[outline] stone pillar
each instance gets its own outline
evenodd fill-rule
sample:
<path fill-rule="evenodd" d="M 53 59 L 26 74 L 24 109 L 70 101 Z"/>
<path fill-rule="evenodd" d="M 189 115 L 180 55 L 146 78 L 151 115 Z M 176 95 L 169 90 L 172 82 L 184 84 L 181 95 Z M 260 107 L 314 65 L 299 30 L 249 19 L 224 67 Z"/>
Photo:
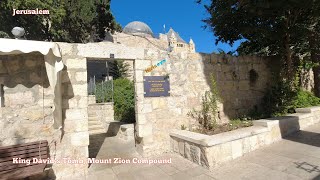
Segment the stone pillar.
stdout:
<path fill-rule="evenodd" d="M 86 58 L 78 57 L 74 54 L 71 58 L 67 56 L 63 58 L 64 63 L 66 66 L 63 71 L 62 75 L 63 109 L 63 120 L 64 124 L 63 129 L 64 134 L 61 138 L 60 148 L 56 158 L 59 159 L 66 160 L 67 163 L 54 164 L 53 169 L 56 179 L 63 179 L 76 178 L 83 179 L 86 175 L 87 177 L 88 169 L 87 159 L 89 155 L 88 150 L 89 141 L 88 124 L 88 114 L 87 110 L 88 106 L 87 81 Z M 69 163 L 68 160 L 74 161 L 78 160 L 84 163 Z"/>
<path fill-rule="evenodd" d="M 146 117 L 146 113 L 152 111 L 152 105 L 147 103 L 146 102 L 144 96 L 143 78 L 144 74 L 144 69 L 145 69 L 151 65 L 151 61 L 141 60 L 136 60 L 135 63 L 135 97 L 136 119 L 136 124 L 135 128 L 136 132 L 135 136 L 136 136 L 137 151 L 144 156 L 150 156 L 153 150 L 155 150 L 151 148 L 154 146 L 153 139 L 153 131 L 152 122 L 149 121 Z"/>

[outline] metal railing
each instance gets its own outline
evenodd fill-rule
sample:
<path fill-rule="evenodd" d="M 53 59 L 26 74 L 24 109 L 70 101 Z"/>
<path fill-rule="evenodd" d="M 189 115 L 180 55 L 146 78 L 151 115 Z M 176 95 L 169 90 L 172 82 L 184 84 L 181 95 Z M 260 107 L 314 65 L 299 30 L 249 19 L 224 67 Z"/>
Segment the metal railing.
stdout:
<path fill-rule="evenodd" d="M 95 78 L 97 77 L 94 76 L 92 77 L 90 77 L 88 83 L 88 94 L 91 95 L 95 95 L 96 97 L 96 101 L 97 103 L 114 102 L 114 88 L 113 79 L 109 77 L 109 78 L 101 80 Z"/>

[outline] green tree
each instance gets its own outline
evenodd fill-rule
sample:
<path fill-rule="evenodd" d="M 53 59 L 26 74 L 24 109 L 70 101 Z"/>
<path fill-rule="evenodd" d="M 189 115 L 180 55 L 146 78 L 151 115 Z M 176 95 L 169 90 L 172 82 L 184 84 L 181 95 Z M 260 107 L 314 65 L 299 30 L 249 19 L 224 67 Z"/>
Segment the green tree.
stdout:
<path fill-rule="evenodd" d="M 111 69 L 110 67 L 111 72 L 110 72 L 114 79 L 123 78 L 127 78 L 128 76 L 128 74 L 130 66 L 128 63 L 124 62 L 124 60 L 115 60 L 117 61 L 113 61 L 115 62 L 111 64 Z"/>
<path fill-rule="evenodd" d="M 319 1 L 315 1 L 312 7 L 308 13 L 304 16 L 304 21 L 305 29 L 307 29 L 308 34 L 308 38 L 306 38 L 308 41 L 308 45 L 307 47 L 310 52 L 310 61 L 316 66 L 313 66 L 315 89 L 314 87 L 314 92 L 317 97 L 320 97 L 320 65 L 319 67 L 320 61 L 320 44 L 319 46 L 320 40 L 320 23 L 319 25 L 320 19 L 320 10 L 319 12 L 320 7 L 320 3 Z"/>
<path fill-rule="evenodd" d="M 9 38 L 9 35 L 6 33 L 2 31 L 0 31 L 0 38 Z"/>
<path fill-rule="evenodd" d="M 247 42 L 242 43 L 238 50 L 239 54 L 275 55 L 280 56 L 282 59 L 284 71 L 282 71 L 282 77 L 287 80 L 294 81 L 295 67 L 298 61 L 298 57 L 304 55 L 309 51 L 305 48 L 308 44 L 307 39 L 307 29 L 308 25 L 304 18 L 308 17 L 310 18 L 318 15 L 315 13 L 311 14 L 311 10 L 317 7 L 318 2 L 311 0 L 302 1 L 296 0 L 276 0 L 253 1 L 247 0 L 211 0 L 210 5 L 204 5 L 209 15 L 209 17 L 203 21 L 213 32 L 217 39 L 216 43 L 221 42 L 232 44 L 236 41 L 245 39 Z"/>
<path fill-rule="evenodd" d="M 65 12 L 65 14 L 62 19 L 61 23 L 52 23 L 52 27 L 51 31 L 53 36 L 53 41 L 63 41 L 77 43 L 81 43 L 88 42 L 90 37 L 91 27 L 92 29 L 92 23 L 96 15 L 94 2 L 91 0 L 66 0 L 62 3 L 64 4 L 63 8 Z"/>
<path fill-rule="evenodd" d="M 96 36 L 95 38 L 99 40 L 104 40 L 105 36 L 105 30 L 106 30 L 112 33 L 115 31 L 119 31 L 118 32 L 122 31 L 122 29 L 121 25 L 116 22 L 114 17 L 110 10 L 110 0 L 99 0 L 95 3 L 97 15 L 94 19 L 93 24 L 95 31 L 96 32 L 94 32 Z"/>
<path fill-rule="evenodd" d="M 110 11 L 110 0 L 100 1 L 102 0 L 48 0 L 44 1 L 38 0 L 17 0 L 13 1 L 7 0 L 3 0 L 0 4 L 0 31 L 6 32 L 6 33 L 11 35 L 11 31 L 13 27 L 18 26 L 22 27 L 26 30 L 25 38 L 32 40 L 39 40 L 56 41 L 82 43 L 90 41 L 100 41 L 97 37 L 104 38 L 104 29 L 110 31 L 117 30 L 122 27 L 116 23 Z M 36 9 L 34 8 L 42 9 L 46 9 L 50 11 L 50 15 L 18 15 L 12 16 L 13 9 Z"/>
<path fill-rule="evenodd" d="M 25 36 L 27 39 L 38 40 L 51 40 L 52 38 L 51 34 L 49 30 L 50 22 L 53 24 L 57 24 L 61 23 L 62 17 L 64 16 L 65 12 L 63 8 L 63 4 L 59 4 L 52 0 L 48 0 L 44 2 L 41 0 L 17 0 L 13 1 L 9 0 L 4 0 L 0 2 L 0 30 L 10 35 L 11 35 L 11 31 L 13 27 L 18 26 L 23 27 L 26 32 Z M 46 9 L 50 11 L 50 15 L 17 15 L 13 16 L 13 9 L 17 9 L 21 10 L 28 9 L 36 9 L 34 8 L 42 9 Z"/>

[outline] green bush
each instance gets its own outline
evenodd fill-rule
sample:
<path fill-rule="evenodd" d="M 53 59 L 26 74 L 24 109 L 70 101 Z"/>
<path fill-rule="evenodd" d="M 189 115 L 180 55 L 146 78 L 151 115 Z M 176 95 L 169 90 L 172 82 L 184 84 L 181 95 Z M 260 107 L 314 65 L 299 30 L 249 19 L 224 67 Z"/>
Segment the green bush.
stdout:
<path fill-rule="evenodd" d="M 120 79 L 113 80 L 113 85 L 114 93 L 113 91 L 114 110 L 115 120 L 116 120 L 129 123 L 134 123 L 135 121 L 135 111 L 134 90 L 134 86 L 133 82 L 125 78 L 118 78 Z M 108 102 L 112 102 L 112 81 L 107 81 L 105 82 L 96 84 L 96 93 L 95 91 L 96 99 L 97 103 Z"/>
<path fill-rule="evenodd" d="M 288 83 L 281 81 L 274 86 L 269 89 L 266 93 L 263 99 L 262 103 L 262 107 L 264 115 L 262 116 L 271 117 L 272 117 L 284 115 L 288 113 L 293 113 L 295 108 L 294 103 L 297 97 L 297 92 L 293 90 L 292 89 L 289 83 Z"/>
<path fill-rule="evenodd" d="M 114 80 L 114 103 L 115 119 L 118 120 L 129 123 L 134 123 L 135 121 L 135 109 L 134 90 L 134 86 L 133 82 L 127 79 L 123 78 L 119 78 L 119 79 Z"/>
<path fill-rule="evenodd" d="M 299 89 L 296 100 L 295 99 L 294 104 L 295 108 L 299 108 L 315 106 L 320 105 L 320 98 L 319 98 L 315 96 L 310 92 Z"/>
<path fill-rule="evenodd" d="M 110 102 L 112 102 L 112 81 L 104 81 L 106 82 L 101 82 L 96 84 L 96 88 L 95 92 L 96 100 L 97 103 Z"/>
<path fill-rule="evenodd" d="M 272 117 L 281 116 L 290 113 L 294 113 L 296 108 L 301 108 L 315 106 L 320 105 L 320 98 L 319 98 L 315 96 L 310 92 L 299 89 L 295 90 L 290 87 L 289 83 L 281 82 L 280 82 L 275 86 L 274 86 L 269 90 L 268 90 L 263 99 L 262 106 L 262 116 L 267 117 Z"/>

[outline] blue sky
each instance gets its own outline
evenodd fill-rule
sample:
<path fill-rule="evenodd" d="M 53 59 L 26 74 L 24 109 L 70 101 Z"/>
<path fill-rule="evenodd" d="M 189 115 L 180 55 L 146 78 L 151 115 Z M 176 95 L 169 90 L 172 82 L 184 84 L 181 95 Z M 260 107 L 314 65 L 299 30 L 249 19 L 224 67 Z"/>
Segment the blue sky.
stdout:
<path fill-rule="evenodd" d="M 239 43 L 235 43 L 233 47 L 231 47 L 227 44 L 219 43 L 216 47 L 214 34 L 207 29 L 201 28 L 204 24 L 201 20 L 207 16 L 203 5 L 199 5 L 193 0 L 162 0 L 158 1 L 146 0 L 111 0 L 111 9 L 116 19 L 123 27 L 131 21 L 142 21 L 148 24 L 155 34 L 163 33 L 163 25 L 166 24 L 166 32 L 171 26 L 185 41 L 189 42 L 190 37 L 193 39 L 196 45 L 196 51 L 208 53 L 214 52 L 218 52 L 218 49 L 222 49 L 227 52 L 231 50 L 235 50 Z"/>

